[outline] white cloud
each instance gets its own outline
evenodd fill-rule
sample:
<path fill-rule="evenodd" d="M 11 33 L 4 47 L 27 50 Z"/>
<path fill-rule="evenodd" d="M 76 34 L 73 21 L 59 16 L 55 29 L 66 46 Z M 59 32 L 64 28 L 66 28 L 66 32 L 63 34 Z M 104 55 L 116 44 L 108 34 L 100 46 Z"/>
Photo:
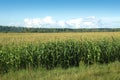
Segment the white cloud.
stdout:
<path fill-rule="evenodd" d="M 58 21 L 57 23 L 59 27 L 60 25 L 63 29 L 66 25 L 65 21 Z"/>
<path fill-rule="evenodd" d="M 48 16 L 42 19 L 40 18 L 36 18 L 30 19 L 28 18 L 24 19 L 24 22 L 25 26 L 30 27 L 42 27 L 44 25 L 51 25 L 55 24 L 55 21 L 51 18 L 53 17 Z"/>
<path fill-rule="evenodd" d="M 83 24 L 87 26 L 94 25 L 94 23 L 90 22 L 84 22 Z"/>
<path fill-rule="evenodd" d="M 44 18 L 43 21 L 44 24 L 54 24 L 55 22 L 52 18 L 51 16 L 48 16 Z"/>
<path fill-rule="evenodd" d="M 67 24 L 76 28 L 79 28 L 82 23 L 83 19 L 82 21 L 82 18 L 75 18 L 77 19 L 73 19 L 66 21 Z"/>
<path fill-rule="evenodd" d="M 103 27 L 101 28 L 105 27 L 109 27 L 110 24 L 112 26 L 116 24 L 115 22 L 114 24 L 110 22 L 114 22 L 112 21 L 108 18 L 103 18 L 99 19 L 101 18 L 97 18 L 94 16 L 92 16 L 84 18 L 77 18 L 66 20 L 58 20 L 58 21 L 53 19 L 51 16 L 48 16 L 44 18 L 36 18 L 30 19 L 28 18 L 24 19 L 24 25 L 28 27 L 35 27 L 50 28 L 99 28 Z"/>

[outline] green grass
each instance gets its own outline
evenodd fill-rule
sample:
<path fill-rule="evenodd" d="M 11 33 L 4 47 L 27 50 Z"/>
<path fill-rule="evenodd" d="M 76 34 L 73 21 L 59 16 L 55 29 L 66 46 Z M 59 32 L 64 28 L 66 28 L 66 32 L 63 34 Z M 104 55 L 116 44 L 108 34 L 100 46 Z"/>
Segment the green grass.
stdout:
<path fill-rule="evenodd" d="M 112 63 L 106 64 L 101 64 L 103 65 L 95 64 L 87 66 L 83 64 L 80 65 L 82 66 L 70 68 L 66 69 L 56 68 L 52 70 L 47 70 L 43 68 L 33 69 L 35 70 L 31 69 L 27 69 L 14 72 L 12 71 L 6 74 L 1 76 L 0 79 L 1 80 L 120 80 L 120 62 L 117 61 Z"/>

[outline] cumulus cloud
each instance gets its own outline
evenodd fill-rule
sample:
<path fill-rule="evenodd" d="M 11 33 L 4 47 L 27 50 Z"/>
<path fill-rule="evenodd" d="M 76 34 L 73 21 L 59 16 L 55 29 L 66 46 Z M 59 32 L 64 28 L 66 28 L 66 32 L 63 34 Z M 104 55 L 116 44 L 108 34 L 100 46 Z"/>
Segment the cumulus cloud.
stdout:
<path fill-rule="evenodd" d="M 54 24 L 55 22 L 52 18 L 51 16 L 48 16 L 44 18 L 43 21 L 44 24 Z"/>
<path fill-rule="evenodd" d="M 30 27 L 35 27 L 50 28 L 54 28 L 52 27 L 57 28 L 98 28 L 100 23 L 100 20 L 98 19 L 94 16 L 92 16 L 84 18 L 77 18 L 66 20 L 62 20 L 56 21 L 58 20 L 52 20 L 54 19 L 50 16 L 48 16 L 44 18 L 36 18 L 30 19 L 28 18 L 24 19 L 24 22 L 25 26 Z"/>
<path fill-rule="evenodd" d="M 30 19 L 28 18 L 24 19 L 24 22 L 25 26 L 30 27 L 41 27 L 45 25 L 51 25 L 55 24 L 55 21 L 51 18 L 53 17 L 48 16 L 42 19 L 40 18 L 36 18 Z"/>
<path fill-rule="evenodd" d="M 75 18 L 77 19 L 73 19 L 66 21 L 67 24 L 73 27 L 78 28 L 79 28 L 82 23 L 83 19 L 82 21 L 82 18 Z"/>
<path fill-rule="evenodd" d="M 66 24 L 65 21 L 59 21 L 57 22 L 58 26 L 59 26 L 63 28 L 67 25 Z"/>

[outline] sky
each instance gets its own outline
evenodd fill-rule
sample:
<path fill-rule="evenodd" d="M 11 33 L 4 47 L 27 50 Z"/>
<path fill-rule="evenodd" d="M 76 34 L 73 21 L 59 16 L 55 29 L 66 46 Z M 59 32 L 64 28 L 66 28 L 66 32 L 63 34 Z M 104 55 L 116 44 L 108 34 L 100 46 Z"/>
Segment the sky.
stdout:
<path fill-rule="evenodd" d="M 0 25 L 15 26 L 34 27 L 53 28 L 120 28 L 120 0 L 0 0 Z"/>

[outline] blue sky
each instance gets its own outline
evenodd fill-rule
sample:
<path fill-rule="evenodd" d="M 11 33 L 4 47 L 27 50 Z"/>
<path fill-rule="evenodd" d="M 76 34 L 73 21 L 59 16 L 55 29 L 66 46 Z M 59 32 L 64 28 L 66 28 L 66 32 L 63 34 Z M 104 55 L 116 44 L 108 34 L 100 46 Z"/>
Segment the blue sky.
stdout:
<path fill-rule="evenodd" d="M 38 27 L 49 27 L 53 26 L 60 27 L 72 27 L 76 26 L 77 28 L 84 27 L 96 27 L 94 26 L 101 27 L 119 27 L 120 29 L 120 0 L 0 0 L 0 25 L 14 25 L 19 26 Z"/>

